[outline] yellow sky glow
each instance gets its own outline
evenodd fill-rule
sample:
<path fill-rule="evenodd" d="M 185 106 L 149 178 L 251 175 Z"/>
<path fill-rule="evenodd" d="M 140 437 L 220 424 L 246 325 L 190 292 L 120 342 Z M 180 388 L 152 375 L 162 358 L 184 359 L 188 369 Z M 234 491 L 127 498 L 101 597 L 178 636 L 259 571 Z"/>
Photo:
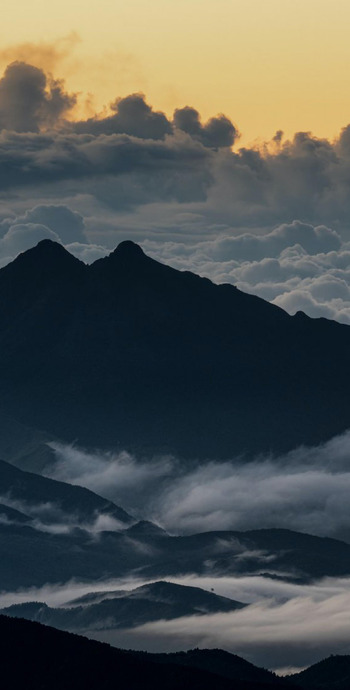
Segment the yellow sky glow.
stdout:
<path fill-rule="evenodd" d="M 152 106 L 171 114 L 175 107 L 191 105 L 199 109 L 204 118 L 223 112 L 234 120 L 243 135 L 243 143 L 271 137 L 277 129 L 283 129 L 288 136 L 299 130 L 310 130 L 319 136 L 334 137 L 350 120 L 350 0 L 126 0 L 16 0 L 1 0 L 0 67 L 18 57 L 46 67 L 66 79 L 68 89 L 80 91 L 82 105 L 88 94 L 94 94 L 90 108 L 100 109 L 116 97 L 143 90 Z M 54 43 L 55 51 L 47 50 L 50 43 Z"/>

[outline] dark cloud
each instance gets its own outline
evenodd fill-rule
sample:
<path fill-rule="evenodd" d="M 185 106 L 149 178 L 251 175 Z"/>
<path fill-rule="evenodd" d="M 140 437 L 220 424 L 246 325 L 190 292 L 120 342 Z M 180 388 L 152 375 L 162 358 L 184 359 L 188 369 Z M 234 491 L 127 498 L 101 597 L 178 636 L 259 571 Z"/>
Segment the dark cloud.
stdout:
<path fill-rule="evenodd" d="M 60 184 L 60 192 L 56 189 L 57 194 L 75 195 L 90 193 L 102 203 L 118 209 L 149 203 L 159 200 L 175 200 L 181 203 L 205 200 L 208 188 L 212 182 L 212 174 L 210 164 L 212 153 L 193 140 L 185 141 L 180 137 L 170 137 L 165 141 L 146 140 L 119 134 L 94 136 L 78 134 L 22 134 L 5 131 L 0 139 L 0 180 L 3 190 L 27 186 L 31 197 L 35 186 L 44 189 L 51 185 L 50 195 L 54 184 Z"/>
<path fill-rule="evenodd" d="M 64 89 L 62 80 L 48 79 L 43 70 L 23 62 L 14 62 L 8 66 L 0 82 L 0 129 L 13 130 L 19 132 L 37 132 L 42 128 L 51 127 L 71 109 L 76 104 L 76 96 L 67 94 Z"/>
<path fill-rule="evenodd" d="M 115 134 L 126 134 L 144 139 L 164 139 L 165 135 L 173 133 L 171 124 L 167 118 L 163 113 L 154 111 L 146 102 L 144 94 L 136 93 L 123 98 L 117 99 L 110 106 L 113 114 L 100 119 L 96 118 L 91 118 L 85 121 L 78 122 L 73 125 L 74 132 L 83 133 L 90 133 L 96 135 L 104 134 L 108 135 Z"/>
<path fill-rule="evenodd" d="M 8 66 L 0 85 L 0 196 L 7 205 L 0 214 L 0 263 L 4 264 L 39 237 L 55 235 L 78 256 L 91 261 L 128 236 L 140 242 L 156 257 L 181 269 L 194 270 L 219 282 L 229 282 L 272 301 L 291 312 L 304 308 L 311 316 L 324 316 L 350 323 L 349 273 L 350 231 L 350 126 L 344 128 L 335 142 L 320 139 L 307 132 L 299 132 L 289 141 L 278 131 L 271 141 L 259 148 L 231 149 L 239 134 L 233 124 L 222 115 L 203 123 L 197 110 L 187 107 L 176 110 L 172 121 L 163 113 L 154 111 L 140 93 L 114 101 L 109 115 L 73 124 L 62 120 L 75 99 L 66 94 L 60 82 L 54 82 L 36 67 L 18 62 Z"/>
<path fill-rule="evenodd" d="M 151 139 L 158 140 L 174 133 L 174 127 L 188 134 L 205 146 L 211 148 L 231 147 L 235 142 L 238 136 L 238 131 L 229 119 L 223 115 L 211 118 L 208 122 L 202 125 L 198 111 L 190 107 L 175 110 L 173 122 L 168 119 L 164 113 L 155 111 L 147 103 L 143 94 L 137 93 L 123 98 L 116 99 L 111 105 L 112 114 L 105 117 L 94 117 L 84 121 L 74 123 L 71 128 L 78 133 L 88 133 L 96 135 L 126 134 L 143 139 Z"/>
<path fill-rule="evenodd" d="M 201 123 L 199 112 L 193 108 L 188 106 L 174 111 L 174 126 L 187 133 L 198 140 L 205 146 L 216 148 L 227 147 L 232 147 L 239 135 L 237 130 L 231 121 L 223 115 L 211 118 L 205 125 Z"/>

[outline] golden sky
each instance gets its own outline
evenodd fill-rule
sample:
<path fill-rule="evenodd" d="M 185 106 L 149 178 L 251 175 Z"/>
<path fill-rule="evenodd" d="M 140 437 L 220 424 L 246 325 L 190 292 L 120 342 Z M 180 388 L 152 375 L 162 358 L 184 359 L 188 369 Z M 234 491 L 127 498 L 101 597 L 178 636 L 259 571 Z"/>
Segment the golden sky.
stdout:
<path fill-rule="evenodd" d="M 233 119 L 242 133 L 244 144 L 259 138 L 269 138 L 280 128 L 289 136 L 297 130 L 310 130 L 319 136 L 334 137 L 350 120 L 350 1 L 345 0 L 50 0 L 1 0 L 0 68 L 18 57 L 53 71 L 56 76 L 65 77 L 68 89 L 81 92 L 81 103 L 89 102 L 91 110 L 99 110 L 117 96 L 124 96 L 133 91 L 143 91 L 154 108 L 171 113 L 175 107 L 191 105 L 197 108 L 204 118 L 222 112 Z"/>

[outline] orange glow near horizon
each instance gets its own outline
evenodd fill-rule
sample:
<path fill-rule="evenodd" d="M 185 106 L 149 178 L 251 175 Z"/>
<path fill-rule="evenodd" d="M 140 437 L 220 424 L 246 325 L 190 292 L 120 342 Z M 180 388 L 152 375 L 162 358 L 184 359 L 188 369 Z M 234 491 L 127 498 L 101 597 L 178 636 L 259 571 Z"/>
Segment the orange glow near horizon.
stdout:
<path fill-rule="evenodd" d="M 288 137 L 298 130 L 311 131 L 317 135 L 332 138 L 350 121 L 350 44 L 348 37 L 350 22 L 350 5 L 348 0 L 163 0 L 74 0 L 50 0 L 49 4 L 43 0 L 3 0 L 0 33 L 0 69 L 15 59 L 25 59 L 65 79 L 67 88 L 80 93 L 80 114 L 91 115 L 116 98 L 137 91 L 143 91 L 154 108 L 171 114 L 176 107 L 192 105 L 201 112 L 203 119 L 222 112 L 231 118 L 242 133 L 242 143 L 271 138 L 277 129 L 282 129 Z"/>

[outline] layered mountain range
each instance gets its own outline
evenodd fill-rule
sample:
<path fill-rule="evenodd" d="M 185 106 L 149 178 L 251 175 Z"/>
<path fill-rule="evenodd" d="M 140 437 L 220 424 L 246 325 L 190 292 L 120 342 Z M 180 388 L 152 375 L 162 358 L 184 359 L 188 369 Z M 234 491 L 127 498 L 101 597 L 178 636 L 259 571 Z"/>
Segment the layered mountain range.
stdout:
<path fill-rule="evenodd" d="M 262 299 L 244 293 L 230 285 L 215 285 L 207 279 L 163 265 L 146 256 L 140 247 L 129 241 L 123 242 L 108 256 L 88 266 L 72 256 L 59 244 L 46 239 L 0 270 L 0 409 L 18 425 L 26 439 L 27 456 L 33 453 L 27 428 L 42 430 L 31 434 L 39 445 L 45 439 L 78 440 L 82 445 L 136 450 L 144 454 L 168 451 L 184 459 L 227 458 L 239 454 L 287 450 L 301 444 L 317 444 L 346 429 L 350 422 L 349 384 L 350 380 L 350 330 L 348 326 L 298 313 L 293 317 Z M 3 457 L 12 461 L 21 456 L 17 449 L 9 447 Z M 40 456 L 38 466 L 46 461 Z"/>
<path fill-rule="evenodd" d="M 194 574 L 213 577 L 251 575 L 258 575 L 302 584 L 325 577 L 344 577 L 350 575 L 350 545 L 340 540 L 319 537 L 284 529 L 261 529 L 246 531 L 213 531 L 190 535 L 170 535 L 160 527 L 148 521 L 137 521 L 120 507 L 88 490 L 24 471 L 4 462 L 0 463 L 0 590 L 12 590 L 67 582 L 73 579 L 90 582 L 126 577 L 147 581 Z"/>
<path fill-rule="evenodd" d="M 142 687 L 148 690 L 160 690 L 166 687 L 170 690 L 186 689 L 191 690 L 261 690 L 285 689 L 326 690 L 347 690 L 350 682 L 350 656 L 335 656 L 313 665 L 304 671 L 287 678 L 280 678 L 263 668 L 258 667 L 238 656 L 218 649 L 194 649 L 185 653 L 161 654 L 148 654 L 121 650 L 65 632 L 24 620 L 17 620 L 0 615 L 0 630 L 2 641 L 0 656 L 2 670 L 8 690 L 15 690 L 25 687 L 29 690 L 40 688 L 44 690 L 84 690 L 88 688 L 132 690 Z M 21 649 L 21 663 L 18 663 L 18 653 Z"/>

